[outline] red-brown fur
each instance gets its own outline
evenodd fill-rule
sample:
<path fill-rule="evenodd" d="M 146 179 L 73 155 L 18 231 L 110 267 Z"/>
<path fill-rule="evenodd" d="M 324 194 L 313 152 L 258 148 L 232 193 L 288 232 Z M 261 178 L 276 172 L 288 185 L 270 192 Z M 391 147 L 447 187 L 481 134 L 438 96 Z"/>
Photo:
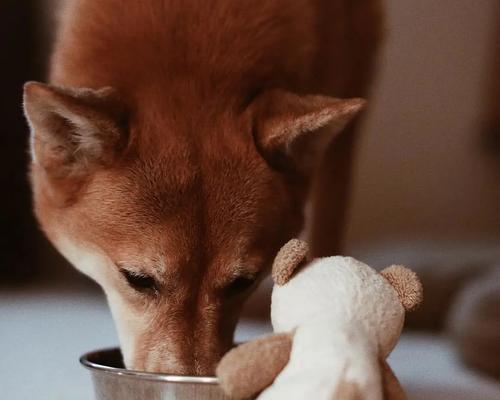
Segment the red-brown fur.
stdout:
<path fill-rule="evenodd" d="M 74 0 L 66 12 L 56 46 L 52 64 L 51 83 L 60 87 L 91 88 L 114 87 L 127 114 L 126 147 L 107 153 L 107 163 L 81 166 L 79 180 L 62 178 L 56 184 L 44 169 L 34 164 L 32 175 L 37 216 L 49 237 L 56 243 L 61 236 L 101 250 L 114 264 L 130 263 L 156 276 L 161 283 L 160 298 L 137 297 L 121 280 L 119 272 L 109 272 L 113 285 L 106 291 L 118 292 L 131 311 L 152 316 L 147 328 L 135 340 L 135 352 L 127 357 L 130 367 L 155 371 L 172 369 L 181 373 L 210 373 L 222 353 L 230 346 L 238 312 L 247 292 L 229 299 L 223 289 L 240 271 L 262 277 L 279 246 L 299 232 L 303 224 L 303 208 L 309 180 L 302 174 L 274 170 L 256 148 L 254 140 L 253 102 L 267 89 L 280 88 L 298 94 L 321 94 L 342 97 L 365 96 L 380 35 L 380 9 L 378 0 L 280 0 L 228 1 L 151 0 L 124 2 L 117 0 Z M 336 167 L 342 187 L 335 187 L 336 178 L 328 175 L 328 190 L 320 192 L 323 206 L 329 199 L 342 205 L 350 160 L 349 143 L 330 151 L 338 155 L 326 161 Z M 337 237 L 322 238 L 317 232 L 317 252 L 325 252 L 336 243 Z M 38 88 L 27 88 L 27 114 Z M 334 210 L 339 227 L 341 214 Z"/>

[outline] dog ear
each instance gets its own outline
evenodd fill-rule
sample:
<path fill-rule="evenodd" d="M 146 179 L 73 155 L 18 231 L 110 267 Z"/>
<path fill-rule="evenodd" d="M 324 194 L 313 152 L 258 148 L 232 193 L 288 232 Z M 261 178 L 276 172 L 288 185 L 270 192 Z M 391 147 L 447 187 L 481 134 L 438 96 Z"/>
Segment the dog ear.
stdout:
<path fill-rule="evenodd" d="M 91 172 L 92 168 L 108 165 L 113 161 L 119 150 L 125 147 L 127 140 L 125 108 L 118 98 L 114 88 L 103 88 L 99 90 L 64 88 L 29 81 L 24 87 L 24 109 L 31 131 L 31 150 L 33 171 L 43 171 L 50 190 L 54 193 L 71 187 L 73 191 L 80 181 Z"/>
<path fill-rule="evenodd" d="M 359 98 L 347 99 L 340 99 L 318 95 L 309 95 L 301 96 L 278 89 L 273 89 L 263 93 L 255 99 L 252 105 L 253 110 L 254 134 L 258 149 L 271 166 L 279 169 L 285 167 L 291 163 L 300 170 L 307 173 L 314 169 L 322 157 L 322 151 L 326 150 L 328 144 L 334 136 L 340 133 L 345 127 L 364 107 L 365 101 Z"/>
<path fill-rule="evenodd" d="M 423 302 L 423 287 L 416 273 L 406 267 L 399 265 L 393 265 L 386 268 L 379 273 L 386 278 L 396 291 L 406 311 L 411 311 L 417 308 Z"/>
<path fill-rule="evenodd" d="M 279 286 L 286 284 L 290 279 L 299 266 L 306 262 L 310 248 L 306 242 L 296 239 L 292 239 L 283 246 L 278 253 L 274 261 L 272 269 L 272 277 L 274 282 Z"/>
<path fill-rule="evenodd" d="M 118 150 L 125 145 L 126 134 L 124 106 L 119 102 L 115 90 L 111 88 L 103 88 L 98 90 L 84 89 L 62 88 L 35 82 L 30 82 L 24 85 L 24 107 L 26 116 L 31 129 L 31 150 L 33 163 L 44 168 L 48 174 L 56 174 L 60 176 L 83 171 L 94 164 L 99 164 L 103 165 L 109 163 Z"/>

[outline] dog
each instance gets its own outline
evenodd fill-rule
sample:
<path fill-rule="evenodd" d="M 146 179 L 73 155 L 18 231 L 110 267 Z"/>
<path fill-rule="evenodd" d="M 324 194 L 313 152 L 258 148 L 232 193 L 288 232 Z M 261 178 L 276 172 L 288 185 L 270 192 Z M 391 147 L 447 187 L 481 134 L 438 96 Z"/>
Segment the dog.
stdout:
<path fill-rule="evenodd" d="M 35 214 L 48 238 L 68 261 L 103 287 L 113 314 L 126 367 L 138 370 L 202 375 L 213 373 L 216 363 L 232 344 L 233 334 L 243 302 L 268 271 L 278 248 L 309 225 L 314 256 L 336 251 L 344 221 L 357 120 L 367 94 L 382 33 L 382 10 L 378 0 L 262 0 L 244 1 L 144 0 L 124 3 L 118 0 L 73 0 L 64 9 L 51 63 L 50 84 L 30 82 L 25 85 L 24 108 L 31 131 L 31 177 Z M 312 204 L 312 212 L 305 213 L 306 204 Z"/>

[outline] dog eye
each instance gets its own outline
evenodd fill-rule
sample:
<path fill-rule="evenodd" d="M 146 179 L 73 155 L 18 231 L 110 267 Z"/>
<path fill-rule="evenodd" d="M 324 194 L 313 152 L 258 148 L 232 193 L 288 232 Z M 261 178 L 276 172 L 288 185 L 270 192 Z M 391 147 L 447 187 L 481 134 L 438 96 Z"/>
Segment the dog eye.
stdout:
<path fill-rule="evenodd" d="M 145 292 L 151 290 L 157 290 L 156 283 L 153 277 L 146 274 L 138 273 L 129 271 L 125 269 L 121 269 L 121 272 L 131 287 L 140 292 Z"/>
<path fill-rule="evenodd" d="M 249 289 L 255 283 L 256 279 L 251 277 L 239 277 L 235 279 L 225 288 L 225 294 L 228 296 L 235 296 L 243 293 Z"/>

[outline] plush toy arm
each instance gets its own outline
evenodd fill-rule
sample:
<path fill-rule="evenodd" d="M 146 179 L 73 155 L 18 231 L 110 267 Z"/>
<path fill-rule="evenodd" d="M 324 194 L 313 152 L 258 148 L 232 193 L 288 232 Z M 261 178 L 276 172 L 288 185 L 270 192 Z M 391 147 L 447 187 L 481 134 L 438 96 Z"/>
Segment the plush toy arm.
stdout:
<path fill-rule="evenodd" d="M 216 374 L 220 381 L 220 385 L 225 393 L 233 398 L 242 399 L 249 398 L 255 395 L 270 385 L 286 365 L 289 360 L 292 343 L 293 334 L 289 333 L 282 334 L 271 334 L 239 346 L 228 352 L 222 359 L 217 367 Z"/>
<path fill-rule="evenodd" d="M 382 376 L 383 389 L 384 393 L 384 400 L 407 400 L 406 395 L 397 378 L 391 368 L 385 360 L 381 360 L 380 364 L 380 368 Z"/>

